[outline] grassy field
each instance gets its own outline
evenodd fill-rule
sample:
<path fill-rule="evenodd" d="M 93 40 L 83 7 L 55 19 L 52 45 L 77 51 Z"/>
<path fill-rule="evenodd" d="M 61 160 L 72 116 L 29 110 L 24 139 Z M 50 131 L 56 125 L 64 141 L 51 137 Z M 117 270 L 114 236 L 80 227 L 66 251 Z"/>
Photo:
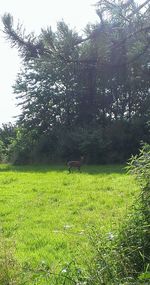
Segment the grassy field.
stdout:
<path fill-rule="evenodd" d="M 88 236 L 92 226 L 101 232 L 108 234 L 121 224 L 126 215 L 138 191 L 138 187 L 133 178 L 127 173 L 122 165 L 98 166 L 83 166 L 82 173 L 75 172 L 70 174 L 64 166 L 29 166 L 19 167 L 8 165 L 0 165 L 0 228 L 2 236 L 15 242 L 15 254 L 18 261 L 22 264 L 28 264 L 33 268 L 38 266 L 42 262 L 50 264 L 51 268 L 57 271 L 61 267 L 75 258 L 81 265 L 87 258 L 90 259 L 91 253 Z"/>

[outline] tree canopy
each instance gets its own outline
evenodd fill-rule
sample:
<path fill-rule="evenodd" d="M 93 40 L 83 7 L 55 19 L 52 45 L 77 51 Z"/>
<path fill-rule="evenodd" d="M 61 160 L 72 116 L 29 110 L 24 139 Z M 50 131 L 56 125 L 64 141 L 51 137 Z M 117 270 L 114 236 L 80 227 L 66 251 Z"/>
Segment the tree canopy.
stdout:
<path fill-rule="evenodd" d="M 41 30 L 39 37 L 32 34 L 27 35 L 20 23 L 15 29 L 13 22 L 13 17 L 9 14 L 3 15 L 4 32 L 11 45 L 17 47 L 20 55 L 23 59 L 23 65 L 14 86 L 14 92 L 22 109 L 17 123 L 22 133 L 23 141 L 27 134 L 32 142 L 32 153 L 29 158 L 33 157 L 33 150 L 38 153 L 38 157 L 43 156 L 43 152 L 56 159 L 65 159 L 70 156 L 77 156 L 83 153 L 88 157 L 88 161 L 97 162 L 121 161 L 129 157 L 130 153 L 136 153 L 141 139 L 148 141 L 148 125 L 150 105 L 150 90 L 149 86 L 150 64 L 149 60 L 150 48 L 150 27 L 149 23 L 150 11 L 149 1 L 145 1 L 142 5 L 138 5 L 134 0 L 125 1 L 110 1 L 104 0 L 96 3 L 95 8 L 100 21 L 95 24 L 88 24 L 85 28 L 85 34 L 83 38 L 75 31 L 69 28 L 63 21 L 58 22 L 56 32 L 52 31 L 51 27 Z M 30 145 L 29 140 L 26 145 Z"/>

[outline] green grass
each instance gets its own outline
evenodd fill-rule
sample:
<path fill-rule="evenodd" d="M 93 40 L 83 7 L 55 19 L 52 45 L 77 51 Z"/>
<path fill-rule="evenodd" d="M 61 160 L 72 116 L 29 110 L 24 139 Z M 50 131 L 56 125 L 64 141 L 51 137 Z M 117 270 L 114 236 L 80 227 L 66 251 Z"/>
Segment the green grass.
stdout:
<path fill-rule="evenodd" d="M 22 264 L 30 264 L 31 267 L 37 267 L 41 262 L 45 262 L 51 266 L 56 271 L 64 264 L 71 261 L 75 258 L 81 265 L 87 258 L 90 258 L 91 254 L 88 236 L 91 228 L 93 227 L 104 233 L 112 232 L 122 222 L 135 198 L 138 191 L 138 187 L 133 178 L 124 169 L 123 165 L 97 166 L 83 166 L 82 173 L 74 172 L 69 175 L 66 168 L 62 166 L 22 166 L 0 165 L 0 229 L 3 237 L 15 241 L 16 253 L 17 260 Z"/>

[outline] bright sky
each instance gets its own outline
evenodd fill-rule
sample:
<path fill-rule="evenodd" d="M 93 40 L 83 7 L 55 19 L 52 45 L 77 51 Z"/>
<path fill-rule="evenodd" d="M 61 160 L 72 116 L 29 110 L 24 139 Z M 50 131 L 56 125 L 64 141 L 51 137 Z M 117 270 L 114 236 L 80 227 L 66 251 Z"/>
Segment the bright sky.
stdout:
<path fill-rule="evenodd" d="M 14 18 L 15 22 L 20 21 L 28 32 L 34 31 L 38 35 L 41 29 L 51 25 L 54 30 L 57 22 L 62 19 L 73 28 L 76 28 L 77 31 L 82 31 L 88 22 L 95 23 L 98 19 L 98 18 L 95 12 L 95 8 L 91 5 L 99 1 L 95 0 L 51 0 L 44 0 L 40 1 L 34 0 L 0 0 L 0 17 L 5 13 L 10 13 Z M 9 43 L 5 40 L 4 35 L 1 30 L 2 30 L 2 24 L 0 21 L 0 124 L 10 122 L 8 121 L 14 122 L 15 120 L 13 117 L 19 113 L 19 110 L 16 106 L 15 94 L 13 92 L 12 86 L 15 82 L 15 80 L 21 66 L 21 61 L 15 48 L 11 48 Z"/>

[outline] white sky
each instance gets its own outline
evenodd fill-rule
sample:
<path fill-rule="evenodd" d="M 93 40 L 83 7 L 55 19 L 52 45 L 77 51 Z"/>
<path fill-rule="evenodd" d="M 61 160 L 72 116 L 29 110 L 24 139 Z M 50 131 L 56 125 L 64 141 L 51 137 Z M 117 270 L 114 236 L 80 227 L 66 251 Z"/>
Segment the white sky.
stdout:
<path fill-rule="evenodd" d="M 34 0 L 0 0 L 0 17 L 5 13 L 10 13 L 13 17 L 17 24 L 18 19 L 21 22 L 28 32 L 34 31 L 38 35 L 40 32 L 41 28 L 45 28 L 51 25 L 54 30 L 57 22 L 62 19 L 73 28 L 76 28 L 77 31 L 82 31 L 88 22 L 95 23 L 98 19 L 93 6 L 90 6 L 98 1 L 96 0 L 52 0 L 44 0 L 40 1 Z M 15 82 L 15 80 L 21 66 L 21 61 L 15 48 L 11 48 L 9 43 L 5 40 L 4 35 L 1 30 L 0 31 L 0 124 L 9 122 L 9 121 L 13 122 L 16 120 L 12 117 L 16 115 L 20 112 L 16 106 L 15 94 L 13 92 L 12 86 Z M 2 28 L 2 24 L 0 19 L 0 29 Z"/>

